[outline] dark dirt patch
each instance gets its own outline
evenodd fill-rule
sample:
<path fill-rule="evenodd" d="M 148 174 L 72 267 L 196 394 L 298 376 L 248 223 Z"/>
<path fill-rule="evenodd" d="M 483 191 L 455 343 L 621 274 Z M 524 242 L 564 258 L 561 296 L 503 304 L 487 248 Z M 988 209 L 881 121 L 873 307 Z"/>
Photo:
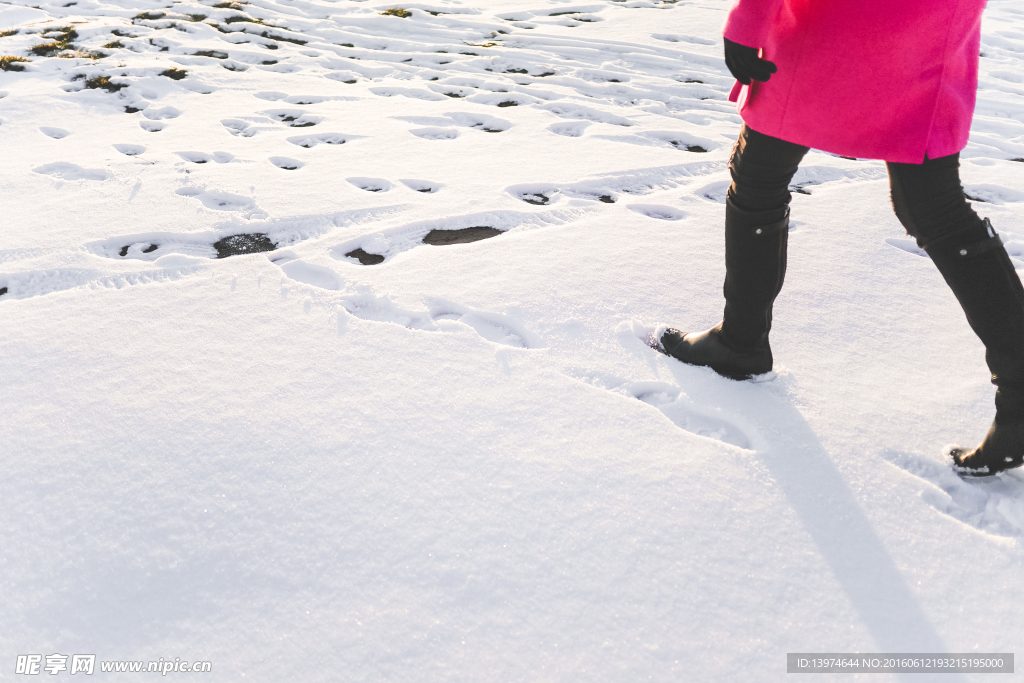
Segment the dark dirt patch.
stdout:
<path fill-rule="evenodd" d="M 150 244 L 147 248 L 143 250 L 143 253 L 150 253 L 154 251 L 158 248 L 158 244 Z"/>
<path fill-rule="evenodd" d="M 7 294 L 8 290 L 8 287 L 4 286 L 6 287 L 0 287 L 0 296 Z"/>
<path fill-rule="evenodd" d="M 159 75 L 162 76 L 167 77 L 173 80 L 181 80 L 185 78 L 188 74 L 187 70 L 173 68 L 162 71 Z"/>
<path fill-rule="evenodd" d="M 501 235 L 502 231 L 488 226 L 476 226 L 457 230 L 442 230 L 438 229 L 432 230 L 422 239 L 423 243 L 438 246 L 469 243 Z"/>
<path fill-rule="evenodd" d="M 125 113 L 129 113 L 130 114 L 139 112 L 141 109 L 130 106 L 126 106 L 124 109 Z"/>
<path fill-rule="evenodd" d="M 607 203 L 611 204 L 616 202 L 615 201 L 610 195 L 602 195 L 598 197 L 598 200 L 602 202 L 603 203 Z"/>
<path fill-rule="evenodd" d="M 384 261 L 385 257 L 381 255 L 371 254 L 365 251 L 361 247 L 345 254 L 346 257 L 357 259 L 362 265 L 375 265 Z"/>
<path fill-rule="evenodd" d="M 274 251 L 278 246 L 264 233 L 248 233 L 229 236 L 218 241 L 213 244 L 218 254 L 217 258 L 225 258 L 236 255 Z"/>
<path fill-rule="evenodd" d="M 505 107 L 511 107 L 518 106 L 518 102 L 510 100 L 506 100 L 497 104 L 496 106 L 504 108 Z"/>
<path fill-rule="evenodd" d="M 530 193 L 528 194 L 523 194 L 520 198 L 527 203 L 535 205 L 547 205 L 551 201 L 549 197 L 541 193 Z"/>

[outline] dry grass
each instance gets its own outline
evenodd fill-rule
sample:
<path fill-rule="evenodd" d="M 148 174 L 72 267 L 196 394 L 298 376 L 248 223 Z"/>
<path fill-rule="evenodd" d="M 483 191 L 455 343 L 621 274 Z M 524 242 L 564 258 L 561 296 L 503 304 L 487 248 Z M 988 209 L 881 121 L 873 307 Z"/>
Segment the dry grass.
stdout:
<path fill-rule="evenodd" d="M 125 46 L 119 41 L 114 40 L 101 46 L 105 49 L 120 49 Z"/>
<path fill-rule="evenodd" d="M 29 60 L 22 57 L 4 55 L 0 57 L 0 70 L 5 71 L 24 71 L 23 63 L 29 62 Z"/>
<path fill-rule="evenodd" d="M 390 16 L 395 16 L 401 18 L 406 18 L 412 16 L 412 14 L 409 10 L 402 8 L 392 8 L 381 12 L 381 15 Z"/>
<path fill-rule="evenodd" d="M 176 68 L 172 68 L 164 71 L 159 74 L 159 75 L 170 78 L 173 80 L 181 80 L 185 78 L 189 73 L 185 70 Z"/>
<path fill-rule="evenodd" d="M 0 30 L 0 38 L 12 36 L 18 34 L 18 29 L 12 29 L 8 30 Z"/>
<path fill-rule="evenodd" d="M 46 31 L 42 35 L 50 39 L 52 42 L 40 44 L 31 47 L 29 51 L 36 56 L 47 57 L 66 50 L 74 50 L 75 48 L 71 42 L 78 38 L 78 34 L 71 25 Z"/>
<path fill-rule="evenodd" d="M 108 76 L 100 76 L 86 81 L 85 86 L 91 89 L 102 89 L 108 92 L 114 93 L 128 86 L 123 84 L 112 83 Z"/>

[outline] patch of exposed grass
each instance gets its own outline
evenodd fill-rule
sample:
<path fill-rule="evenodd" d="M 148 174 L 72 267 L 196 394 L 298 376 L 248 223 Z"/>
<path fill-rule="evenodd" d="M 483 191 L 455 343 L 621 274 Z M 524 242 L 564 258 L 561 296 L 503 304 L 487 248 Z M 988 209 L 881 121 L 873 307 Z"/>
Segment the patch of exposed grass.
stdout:
<path fill-rule="evenodd" d="M 199 51 L 192 53 L 195 56 L 206 57 L 220 59 L 227 59 L 229 55 L 225 52 L 212 50 L 207 50 L 203 51 Z"/>
<path fill-rule="evenodd" d="M 105 76 L 100 76 L 87 80 L 85 83 L 86 88 L 93 89 L 102 89 L 108 92 L 113 93 L 125 88 L 128 87 L 126 84 L 112 83 L 109 77 Z"/>
<path fill-rule="evenodd" d="M 0 30 L 0 38 L 12 36 L 18 33 L 18 29 L 12 29 L 8 30 Z"/>
<path fill-rule="evenodd" d="M 56 42 L 40 44 L 31 47 L 29 51 L 36 56 L 47 57 L 66 48 L 66 46 Z"/>
<path fill-rule="evenodd" d="M 49 38 L 52 42 L 36 45 L 30 48 L 30 52 L 38 56 L 47 57 L 66 50 L 74 50 L 72 42 L 80 36 L 71 26 L 66 26 L 49 30 L 42 33 L 44 38 Z"/>
<path fill-rule="evenodd" d="M 233 1 L 228 1 L 226 2 L 221 2 L 213 5 L 214 8 L 221 9 L 232 9 L 240 11 L 243 9 L 242 6 L 244 3 Z"/>
<path fill-rule="evenodd" d="M 138 36 L 119 30 L 121 29 L 115 29 L 111 31 L 112 35 L 120 37 L 132 38 L 136 38 Z"/>
<path fill-rule="evenodd" d="M 72 26 L 66 26 L 46 31 L 42 35 L 56 40 L 59 42 L 69 43 L 80 36 Z"/>
<path fill-rule="evenodd" d="M 235 15 L 224 19 L 224 23 L 230 24 L 235 23 L 243 22 L 254 23 L 262 25 L 265 25 L 262 19 L 251 18 L 244 15 Z"/>
<path fill-rule="evenodd" d="M 395 16 L 401 18 L 407 18 L 412 16 L 412 12 L 406 9 L 402 8 L 390 8 L 380 13 L 381 15 L 390 16 Z"/>
<path fill-rule="evenodd" d="M 272 34 L 267 33 L 269 32 L 263 32 L 260 37 L 262 37 L 277 41 L 287 42 L 299 45 L 305 45 L 308 41 Z"/>
<path fill-rule="evenodd" d="M 159 13 L 155 13 L 143 12 L 133 17 L 133 21 L 138 20 L 152 21 L 164 18 L 166 14 L 161 12 Z"/>
<path fill-rule="evenodd" d="M 176 68 L 172 68 L 164 71 L 159 74 L 160 75 L 169 78 L 173 80 L 181 80 L 185 78 L 189 73 L 185 70 Z"/>
<path fill-rule="evenodd" d="M 102 59 L 108 56 L 106 53 L 84 50 L 75 50 L 73 51 L 65 51 L 56 55 L 56 57 L 70 59 L 81 58 L 95 60 Z"/>
<path fill-rule="evenodd" d="M 114 40 L 101 46 L 105 49 L 119 49 L 124 48 L 124 45 L 119 41 Z"/>
<path fill-rule="evenodd" d="M 190 21 L 197 22 L 201 22 L 207 18 L 207 14 L 188 14 Z"/>
<path fill-rule="evenodd" d="M 24 71 L 23 63 L 29 62 L 29 60 L 22 57 L 4 55 L 0 57 L 0 70 L 7 71 Z"/>

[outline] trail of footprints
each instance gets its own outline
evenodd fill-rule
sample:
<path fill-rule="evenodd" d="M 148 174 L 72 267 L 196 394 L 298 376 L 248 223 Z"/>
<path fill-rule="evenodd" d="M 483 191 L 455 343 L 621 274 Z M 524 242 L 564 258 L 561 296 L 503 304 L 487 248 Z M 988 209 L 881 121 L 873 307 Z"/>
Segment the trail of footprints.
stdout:
<path fill-rule="evenodd" d="M 413 330 L 432 332 L 459 332 L 470 328 L 481 338 L 502 346 L 527 349 L 543 348 L 543 341 L 510 316 L 471 309 L 453 302 L 435 298 L 428 299 L 427 311 L 413 311 L 401 308 L 389 298 L 376 296 L 369 293 L 348 291 L 345 281 L 333 270 L 304 262 L 286 250 L 270 257 L 290 280 L 324 290 L 341 292 L 340 302 L 348 314 L 363 320 L 393 324 Z"/>

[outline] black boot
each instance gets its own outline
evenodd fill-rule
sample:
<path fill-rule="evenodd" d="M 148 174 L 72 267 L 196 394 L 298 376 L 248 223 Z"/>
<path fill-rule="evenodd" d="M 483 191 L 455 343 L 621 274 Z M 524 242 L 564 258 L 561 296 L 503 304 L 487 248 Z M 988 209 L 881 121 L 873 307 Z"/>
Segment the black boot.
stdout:
<path fill-rule="evenodd" d="M 768 339 L 772 318 L 772 304 L 782 288 L 786 267 L 789 215 L 788 207 L 776 210 L 753 212 L 740 209 L 728 198 L 726 213 L 726 278 L 724 288 L 726 303 L 723 321 L 707 331 L 687 334 L 671 328 L 659 336 L 659 350 L 687 364 L 709 367 L 723 376 L 740 380 L 771 371 L 773 359 Z"/>
<path fill-rule="evenodd" d="M 950 454 L 959 473 L 968 476 L 990 476 L 998 472 L 1024 464 L 1024 288 L 1002 244 L 988 220 L 984 219 L 982 231 L 988 235 L 979 241 L 979 228 L 975 226 L 927 243 L 924 247 L 961 304 L 970 325 L 986 347 L 986 360 L 997 388 L 995 420 L 981 445 L 972 450 L 953 448 Z"/>
<path fill-rule="evenodd" d="M 773 364 L 772 354 L 766 337 L 763 344 L 746 351 L 737 351 L 728 345 L 721 336 L 722 322 L 703 332 L 685 334 L 675 329 L 669 328 L 661 336 L 659 342 L 663 352 L 685 363 L 693 365 L 709 367 L 719 374 L 734 380 L 744 380 L 771 371 Z"/>

